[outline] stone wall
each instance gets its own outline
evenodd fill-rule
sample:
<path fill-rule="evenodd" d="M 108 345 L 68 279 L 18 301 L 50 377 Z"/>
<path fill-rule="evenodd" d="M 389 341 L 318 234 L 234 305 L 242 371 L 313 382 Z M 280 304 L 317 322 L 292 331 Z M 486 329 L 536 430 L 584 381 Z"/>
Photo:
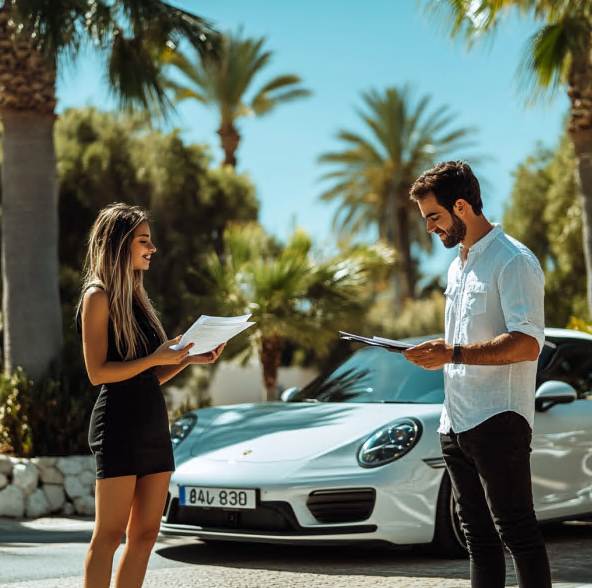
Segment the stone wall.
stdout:
<path fill-rule="evenodd" d="M 95 515 L 94 495 L 95 489 L 95 462 L 93 456 L 43 457 L 29 459 L 8 457 L 0 455 L 0 517 L 29 518 L 43 517 L 53 513 L 68 516 L 75 514 L 84 515 Z"/>

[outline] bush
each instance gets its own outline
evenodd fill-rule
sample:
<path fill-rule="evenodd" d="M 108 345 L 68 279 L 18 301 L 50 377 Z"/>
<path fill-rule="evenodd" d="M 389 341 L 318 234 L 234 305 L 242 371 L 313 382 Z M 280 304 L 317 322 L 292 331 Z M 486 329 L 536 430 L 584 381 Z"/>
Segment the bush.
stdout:
<path fill-rule="evenodd" d="M 28 379 L 22 369 L 18 368 L 12 376 L 0 375 L 0 452 L 13 454 L 20 457 L 47 456 L 60 456 L 89 453 L 87 437 L 88 426 L 95 396 L 88 381 L 76 381 L 64 374 L 53 374 L 36 383 Z"/>
<path fill-rule="evenodd" d="M 390 300 L 384 300 L 374 306 L 369 315 L 368 321 L 371 328 L 365 329 L 375 335 L 398 339 L 409 337 L 415 337 L 442 333 L 444 329 L 445 297 L 441 292 L 433 291 L 425 298 L 406 301 L 400 313 L 395 315 L 389 305 Z"/>

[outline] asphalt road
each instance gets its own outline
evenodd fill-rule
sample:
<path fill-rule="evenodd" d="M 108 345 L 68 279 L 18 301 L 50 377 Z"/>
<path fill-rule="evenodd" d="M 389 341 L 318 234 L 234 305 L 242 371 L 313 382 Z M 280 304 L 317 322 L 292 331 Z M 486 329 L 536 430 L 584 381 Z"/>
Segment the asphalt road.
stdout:
<path fill-rule="evenodd" d="M 144 588 L 188 587 L 211 588 L 413 588 L 469 588 L 467 560 L 441 560 L 430 556 L 421 550 L 398 551 L 373 548 L 333 548 L 204 543 L 189 539 L 163 539 L 158 541 L 150 561 Z M 81 588 L 84 556 L 94 523 L 90 520 L 52 519 L 22 522 L 0 519 L 0 588 Z M 552 567 L 555 588 L 592 588 L 592 566 L 589 561 L 592 545 L 592 523 L 558 525 L 545 529 Z M 507 586 L 516 586 L 509 559 Z M 116 555 L 117 562 L 121 553 L 121 548 Z"/>

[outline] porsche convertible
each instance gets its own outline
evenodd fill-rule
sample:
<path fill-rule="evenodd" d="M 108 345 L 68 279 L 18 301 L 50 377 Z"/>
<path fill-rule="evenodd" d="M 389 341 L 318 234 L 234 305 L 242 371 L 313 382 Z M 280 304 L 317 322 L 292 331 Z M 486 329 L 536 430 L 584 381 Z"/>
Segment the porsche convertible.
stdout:
<path fill-rule="evenodd" d="M 303 388 L 285 391 L 282 402 L 241 404 L 206 408 L 183 415 L 170 426 L 176 461 L 161 525 L 161 534 L 193 536 L 205 540 L 322 544 L 380 542 L 398 545 L 431 544 L 442 554 L 461 557 L 465 552 L 464 538 L 459 526 L 449 480 L 441 456 L 437 431 L 444 394 L 442 371 L 426 371 L 405 360 L 403 356 L 375 347 L 365 347 L 354 353 L 331 373 L 320 376 Z M 538 364 L 531 465 L 535 508 L 540 522 L 583 518 L 592 515 L 592 335 L 564 329 L 548 329 Z"/>

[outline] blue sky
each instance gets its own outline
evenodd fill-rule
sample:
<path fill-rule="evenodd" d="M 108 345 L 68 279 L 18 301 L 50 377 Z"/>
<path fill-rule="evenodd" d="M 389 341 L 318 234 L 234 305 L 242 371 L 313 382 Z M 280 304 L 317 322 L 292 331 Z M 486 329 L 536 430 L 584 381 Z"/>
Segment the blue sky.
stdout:
<path fill-rule="evenodd" d="M 449 105 L 458 116 L 458 125 L 478 127 L 479 150 L 494 158 L 478 168 L 480 177 L 488 181 L 484 195 L 486 215 L 493 221 L 501 220 L 503 202 L 508 198 L 512 184 L 511 171 L 531 152 L 538 140 L 552 146 L 560 134 L 568 103 L 562 93 L 548 106 L 526 108 L 516 85 L 516 68 L 525 45 L 536 28 L 533 22 L 509 18 L 492 42 L 468 52 L 460 39 L 452 41 L 442 32 L 438 23 L 424 18 L 415 0 L 300 0 L 296 1 L 260 0 L 180 0 L 175 4 L 211 20 L 222 32 L 243 26 L 245 35 L 267 37 L 266 48 L 275 52 L 271 66 L 254 81 L 255 90 L 276 74 L 297 73 L 314 95 L 309 98 L 283 105 L 266 117 L 242 119 L 239 123 L 243 139 L 238 152 L 238 171 L 248 173 L 256 186 L 261 205 L 260 220 L 267 230 L 284 239 L 296 223 L 311 233 L 319 247 L 330 247 L 335 240 L 330 229 L 334 209 L 318 200 L 323 188 L 320 177 L 325 170 L 316 161 L 320 154 L 340 148 L 335 136 L 339 129 L 364 130 L 356 110 L 361 104 L 360 93 L 371 88 L 380 89 L 412 83 L 419 94 L 432 94 L 432 106 Z M 92 105 L 107 108 L 112 106 L 97 58 L 90 54 L 82 54 L 76 65 L 67 69 L 58 82 L 58 108 Z M 218 121 L 216 112 L 197 104 L 181 104 L 175 123 L 187 141 L 210 144 L 216 165 L 223 159 L 216 132 Z M 444 274 L 450 254 L 440 253 L 424 266 L 429 274 Z M 472 154 L 457 154 L 466 158 Z"/>

